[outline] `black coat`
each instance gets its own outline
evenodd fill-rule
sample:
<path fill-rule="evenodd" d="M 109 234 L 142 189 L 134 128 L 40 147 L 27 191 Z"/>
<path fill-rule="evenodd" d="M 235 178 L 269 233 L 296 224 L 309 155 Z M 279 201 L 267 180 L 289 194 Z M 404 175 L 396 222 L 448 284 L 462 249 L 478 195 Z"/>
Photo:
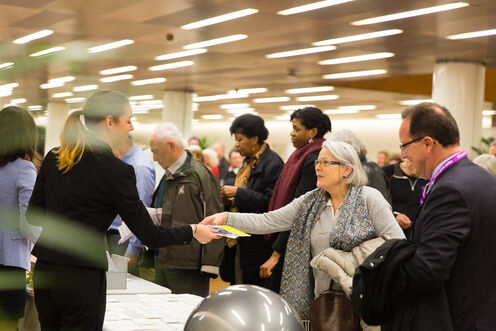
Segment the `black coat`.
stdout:
<path fill-rule="evenodd" d="M 389 189 L 388 181 L 385 172 L 376 163 L 372 161 L 367 161 L 364 157 L 360 160 L 363 168 L 368 178 L 367 186 L 372 187 L 378 190 L 391 205 L 391 199 Z"/>
<path fill-rule="evenodd" d="M 172 228 L 158 228 L 153 224 L 145 207 L 138 196 L 135 173 L 132 167 L 114 156 L 109 145 L 101 141 L 94 141 L 91 148 L 87 145 L 81 160 L 65 175 L 58 170 L 56 155 L 50 150 L 43 162 L 34 187 L 27 213 L 29 223 L 43 226 L 43 232 L 33 250 L 33 255 L 44 261 L 53 263 L 94 268 L 107 269 L 107 259 L 105 253 L 104 241 L 105 233 L 118 213 L 134 234 L 148 247 L 160 247 L 169 245 L 188 244 L 192 239 L 192 230 L 190 225 Z"/>
<path fill-rule="evenodd" d="M 496 264 L 494 258 L 496 243 L 494 236 L 496 232 L 496 177 L 465 158 L 456 163 L 441 174 L 433 185 L 413 225 L 413 240 L 418 246 L 416 254 L 406 265 L 404 270 L 408 278 L 409 290 L 413 293 L 420 293 L 441 287 L 444 283 L 454 330 L 496 330 Z"/>

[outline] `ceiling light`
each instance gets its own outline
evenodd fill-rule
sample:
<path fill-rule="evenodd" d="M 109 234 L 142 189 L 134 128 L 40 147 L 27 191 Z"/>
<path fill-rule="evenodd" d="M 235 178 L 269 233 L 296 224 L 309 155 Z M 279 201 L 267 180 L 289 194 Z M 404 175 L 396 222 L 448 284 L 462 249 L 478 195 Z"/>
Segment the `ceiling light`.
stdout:
<path fill-rule="evenodd" d="M 223 115 L 219 114 L 213 114 L 209 115 L 202 115 L 201 117 L 204 119 L 209 119 L 213 120 L 222 119 L 223 117 Z"/>
<path fill-rule="evenodd" d="M 465 2 L 457 2 L 448 4 L 430 7 L 398 13 L 382 16 L 361 20 L 350 23 L 356 26 L 372 24 L 389 21 L 412 17 L 434 13 L 438 12 L 451 10 L 469 6 L 469 4 Z"/>
<path fill-rule="evenodd" d="M 496 110 L 483 110 L 482 113 L 483 115 L 487 116 L 496 115 Z"/>
<path fill-rule="evenodd" d="M 13 99 L 9 102 L 12 104 L 18 104 L 25 103 L 28 101 L 24 98 L 20 98 L 16 99 Z"/>
<path fill-rule="evenodd" d="M 135 101 L 142 100 L 150 100 L 154 98 L 154 96 L 152 95 L 140 95 L 136 96 L 133 96 L 129 97 L 129 100 Z"/>
<path fill-rule="evenodd" d="M 60 83 L 64 83 L 76 80 L 74 76 L 63 76 L 65 77 L 60 77 L 51 79 L 47 82 L 56 84 Z"/>
<path fill-rule="evenodd" d="M 295 98 L 299 101 L 305 102 L 308 101 L 316 101 L 335 100 L 339 98 L 339 96 L 337 95 L 321 95 L 317 96 L 308 96 Z"/>
<path fill-rule="evenodd" d="M 133 75 L 129 74 L 126 74 L 122 75 L 118 75 L 116 76 L 104 77 L 99 80 L 104 83 L 113 82 L 123 80 L 132 79 L 133 77 Z"/>
<path fill-rule="evenodd" d="M 193 101 L 196 102 L 209 101 L 213 101 L 225 99 L 229 99 L 246 98 L 250 95 L 246 94 L 236 94 L 228 93 L 226 94 L 221 94 L 217 95 L 205 96 L 193 97 Z"/>
<path fill-rule="evenodd" d="M 39 105 L 31 105 L 33 106 L 28 106 L 28 109 L 32 111 L 38 111 L 43 109 L 43 106 Z"/>
<path fill-rule="evenodd" d="M 94 90 L 98 89 L 99 86 L 97 85 L 84 85 L 82 86 L 78 86 L 73 88 L 73 91 L 76 92 L 80 92 Z"/>
<path fill-rule="evenodd" d="M 380 119 L 401 119 L 401 114 L 380 114 L 376 115 L 377 118 Z"/>
<path fill-rule="evenodd" d="M 268 98 L 259 98 L 253 99 L 253 102 L 258 103 L 264 103 L 281 102 L 285 102 L 290 100 L 290 98 L 288 97 L 270 97 Z"/>
<path fill-rule="evenodd" d="M 246 16 L 257 13 L 258 11 L 257 9 L 253 9 L 249 8 L 250 9 L 246 9 L 237 11 L 231 13 L 218 16 L 187 24 L 180 27 L 187 30 L 194 29 L 206 26 L 211 25 L 230 20 Z"/>
<path fill-rule="evenodd" d="M 267 88 L 248 88 L 250 89 L 245 89 L 229 90 L 228 93 L 234 93 L 247 94 L 251 94 L 262 93 L 267 92 Z"/>
<path fill-rule="evenodd" d="M 292 111 L 305 108 L 308 107 L 314 107 L 314 105 L 284 105 L 279 107 L 281 110 Z"/>
<path fill-rule="evenodd" d="M 496 29 L 492 29 L 490 30 L 486 30 L 471 32 L 458 34 L 452 35 L 445 37 L 448 39 L 454 40 L 461 39 L 475 38 L 479 37 L 483 37 L 487 36 L 494 35 L 496 34 Z"/>
<path fill-rule="evenodd" d="M 325 79 L 335 79 L 348 78 L 365 76 L 376 75 L 384 74 L 388 71 L 387 70 L 381 69 L 378 69 L 374 70 L 369 70 L 352 72 L 348 72 L 331 74 L 321 76 Z"/>
<path fill-rule="evenodd" d="M 150 67 L 149 68 L 150 71 L 158 71 L 171 69 L 189 66 L 193 65 L 195 63 L 192 61 L 179 61 L 181 62 L 177 62 L 159 65 L 154 66 Z"/>
<path fill-rule="evenodd" d="M 220 108 L 223 109 L 233 109 L 246 108 L 250 106 L 250 104 L 248 103 L 241 103 L 237 104 L 224 104 L 220 105 Z"/>
<path fill-rule="evenodd" d="M 337 108 L 340 110 L 358 110 L 356 111 L 365 110 L 375 110 L 377 107 L 374 105 L 353 105 L 349 106 L 341 106 Z"/>
<path fill-rule="evenodd" d="M 315 47 L 303 49 L 294 50 L 290 51 L 274 53 L 265 55 L 266 58 L 278 58 L 295 56 L 315 53 L 329 51 L 334 50 L 337 48 L 334 46 L 322 46 L 320 47 Z"/>
<path fill-rule="evenodd" d="M 300 88 L 291 89 L 287 89 L 286 92 L 286 93 L 291 94 L 296 94 L 311 93 L 322 92 L 333 91 L 334 89 L 334 87 L 330 86 L 322 86 L 318 87 Z"/>
<path fill-rule="evenodd" d="M 178 52 L 160 55 L 155 57 L 155 60 L 161 61 L 164 60 L 169 60 L 184 57 L 196 55 L 206 53 L 208 49 L 198 48 L 197 49 L 193 49 L 185 51 Z"/>
<path fill-rule="evenodd" d="M 186 49 L 191 49 L 207 47 L 220 44 L 246 39 L 248 36 L 244 34 L 235 34 L 237 35 L 233 35 L 215 39 L 205 41 L 191 44 L 187 45 L 182 48 Z"/>
<path fill-rule="evenodd" d="M 356 62 L 380 59 L 392 57 L 396 54 L 388 52 L 387 52 L 383 52 L 379 53 L 375 53 L 363 55 L 347 57 L 331 59 L 321 61 L 317 62 L 321 65 L 332 65 L 339 64 Z"/>
<path fill-rule="evenodd" d="M 54 98 L 61 98 L 66 97 L 73 96 L 73 93 L 71 92 L 61 92 L 59 93 L 55 93 L 51 96 Z"/>
<path fill-rule="evenodd" d="M 25 44 L 31 41 L 45 37 L 50 35 L 54 33 L 53 32 L 52 30 L 45 29 L 25 36 L 17 39 L 13 41 L 13 43 L 18 44 Z"/>
<path fill-rule="evenodd" d="M 406 100 L 400 101 L 401 106 L 402 105 L 411 106 L 426 102 L 433 102 L 433 100 L 431 99 L 415 99 L 411 100 Z"/>
<path fill-rule="evenodd" d="M 284 121 L 289 121 L 290 119 L 290 115 L 282 115 L 274 117 L 277 119 L 275 120 Z"/>
<path fill-rule="evenodd" d="M 138 103 L 141 105 L 148 105 L 146 106 L 153 105 L 163 105 L 163 101 L 161 100 L 145 99 L 141 99 L 143 100 Z"/>
<path fill-rule="evenodd" d="M 11 68 L 14 64 L 15 63 L 7 62 L 6 63 L 0 64 L 0 69 L 4 69 Z"/>
<path fill-rule="evenodd" d="M 318 46 L 333 45 L 338 44 L 357 41 L 377 38 L 394 35 L 399 34 L 404 31 L 400 29 L 390 29 L 386 30 L 368 33 L 350 36 L 331 39 L 315 42 L 311 45 Z"/>
<path fill-rule="evenodd" d="M 8 84 L 0 85 L 0 90 L 12 90 L 14 88 L 19 86 L 19 84 L 17 83 L 10 83 Z"/>
<path fill-rule="evenodd" d="M 151 84 L 162 83 L 166 81 L 166 78 L 150 78 L 152 79 L 148 79 L 133 81 L 132 80 L 131 85 L 135 86 L 139 86 Z"/>
<path fill-rule="evenodd" d="M 122 66 L 124 67 L 110 68 L 112 69 L 101 70 L 99 73 L 102 75 L 112 75 L 120 73 L 132 71 L 137 70 L 137 67 L 135 66 Z"/>
<path fill-rule="evenodd" d="M 197 103 L 192 103 L 192 111 L 198 111 L 199 109 L 199 104 Z"/>
<path fill-rule="evenodd" d="M 86 99 L 83 97 L 76 97 L 74 98 L 68 98 L 64 100 L 68 103 L 79 103 L 84 101 Z"/>
<path fill-rule="evenodd" d="M 309 11 L 326 7 L 340 4 L 352 1 L 354 0 L 326 0 L 324 1 L 320 1 L 304 5 L 291 8 L 277 12 L 277 14 L 282 15 L 290 15 L 299 13 Z"/>
<path fill-rule="evenodd" d="M 324 110 L 324 114 L 325 113 L 329 115 L 334 115 L 351 114 L 358 113 L 359 111 L 360 110 L 346 109 L 327 109 L 329 110 Z"/>
<path fill-rule="evenodd" d="M 134 43 L 134 40 L 133 40 L 126 39 L 122 40 L 106 44 L 105 44 L 90 48 L 87 50 L 91 53 L 95 53 L 117 48 L 132 44 Z"/>
<path fill-rule="evenodd" d="M 230 109 L 226 111 L 231 114 L 235 114 L 237 116 L 248 113 L 255 114 L 257 113 L 253 111 L 256 109 L 252 108 L 241 108 L 237 109 Z"/>
<path fill-rule="evenodd" d="M 48 83 L 42 84 L 39 86 L 43 89 L 46 89 L 60 87 L 64 86 L 64 82 L 52 82 Z"/>
<path fill-rule="evenodd" d="M 13 91 L 12 93 L 12 90 L 4 89 L 0 89 L 0 97 L 3 97 L 12 95 Z"/>
<path fill-rule="evenodd" d="M 56 52 L 61 51 L 66 49 L 66 48 L 62 46 L 58 46 L 56 47 L 50 48 L 45 50 L 34 53 L 29 55 L 29 56 L 34 57 L 40 56 Z"/>

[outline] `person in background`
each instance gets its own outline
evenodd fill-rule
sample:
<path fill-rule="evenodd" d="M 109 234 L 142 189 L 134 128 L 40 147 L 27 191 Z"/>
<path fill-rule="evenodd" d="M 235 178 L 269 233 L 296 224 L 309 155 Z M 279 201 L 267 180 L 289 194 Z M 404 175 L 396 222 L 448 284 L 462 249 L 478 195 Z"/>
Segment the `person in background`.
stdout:
<path fill-rule="evenodd" d="M 128 133 L 134 129 L 131 121 L 132 111 L 127 97 L 117 91 L 98 91 L 87 99 L 82 111 L 75 111 L 69 115 L 61 134 L 61 146 L 48 152 L 39 171 L 26 214 L 27 219 L 31 224 L 40 226 L 44 229 L 32 252 L 37 258 L 33 278 L 36 307 L 42 330 L 102 330 L 106 304 L 106 279 L 107 261 L 104 245 L 105 233 L 118 213 L 132 232 L 146 245 L 153 248 L 171 245 L 184 245 L 190 243 L 194 236 L 200 243 L 206 243 L 215 237 L 215 231 L 207 227 L 187 225 L 170 228 L 156 227 L 139 197 L 133 167 L 115 157 L 112 150 L 125 144 Z"/>
<path fill-rule="evenodd" d="M 392 203 L 393 212 L 398 223 L 403 230 L 407 238 L 409 238 L 411 233 L 412 225 L 418 212 L 420 209 L 420 201 L 423 189 L 427 183 L 426 178 L 420 178 L 417 170 L 411 161 L 407 159 L 392 165 L 387 165 L 382 168 L 386 174 L 389 182 L 389 186 Z"/>
<path fill-rule="evenodd" d="M 207 217 L 201 224 L 229 225 L 248 233 L 259 234 L 291 230 L 286 251 L 281 287 L 281 294 L 299 315 L 301 319 L 308 319 L 310 307 L 315 297 L 330 287 L 331 279 L 325 272 L 317 268 L 312 268 L 310 264 L 312 257 L 329 247 L 349 252 L 355 247 L 370 239 L 382 236 L 393 238 L 404 238 L 404 234 L 394 218 L 388 203 L 377 190 L 366 186 L 367 177 L 361 166 L 358 156 L 351 145 L 339 141 L 325 141 L 315 163 L 315 168 L 318 188 L 298 197 L 284 207 L 264 214 L 246 213 L 221 213 Z"/>
<path fill-rule="evenodd" d="M 382 167 L 388 164 L 389 162 L 389 153 L 386 151 L 380 151 L 378 152 L 377 161 L 377 165 L 380 167 Z"/>
<path fill-rule="evenodd" d="M 220 180 L 220 185 L 221 187 L 225 185 L 235 185 L 235 180 L 241 166 L 243 162 L 243 158 L 237 150 L 233 149 L 229 152 L 229 166 L 226 173 L 225 174 Z"/>
<path fill-rule="evenodd" d="M 473 162 L 488 171 L 492 174 L 496 176 L 496 156 L 491 154 L 483 154 L 476 157 Z"/>
<path fill-rule="evenodd" d="M 24 316 L 26 292 L 26 272 L 31 270 L 30 254 L 32 246 L 38 238 L 42 229 L 27 223 L 25 214 L 34 185 L 36 177 L 36 168 L 40 166 L 41 158 L 36 151 L 37 139 L 37 128 L 31 115 L 25 110 L 16 106 L 8 106 L 0 111 L 0 266 L 0 330 L 11 331 L 17 330 L 18 320 Z"/>
<path fill-rule="evenodd" d="M 187 148 L 192 154 L 194 158 L 202 163 L 206 163 L 203 161 L 205 161 L 203 153 L 201 147 L 198 145 L 189 145 Z"/>
<path fill-rule="evenodd" d="M 238 117 L 231 123 L 230 132 L 235 137 L 235 147 L 245 159 L 241 168 L 237 175 L 234 186 L 224 185 L 220 190 L 225 203 L 231 205 L 231 211 L 240 212 L 262 213 L 267 212 L 272 193 L 284 164 L 282 160 L 269 146 L 265 141 L 268 136 L 268 131 L 262 118 L 256 115 L 245 114 Z M 254 235 L 247 238 L 239 238 L 238 243 L 239 268 L 234 269 L 235 283 L 240 283 L 264 286 L 265 280 L 260 277 L 260 267 L 270 256 L 272 252 L 271 245 L 265 241 L 263 235 Z"/>
<path fill-rule="evenodd" d="M 382 170 L 376 163 L 372 161 L 368 161 L 366 157 L 367 151 L 364 145 L 360 139 L 350 130 L 346 129 L 339 130 L 341 131 L 334 132 L 330 135 L 330 139 L 345 142 L 351 145 L 356 151 L 359 156 L 362 166 L 368 178 L 367 186 L 375 188 L 381 192 L 381 193 L 388 202 L 391 203 L 391 199 L 389 191 L 387 178 L 385 174 Z"/>
<path fill-rule="evenodd" d="M 216 151 L 210 148 L 206 148 L 208 149 L 203 150 L 204 162 L 205 164 L 219 180 L 220 174 L 218 166 L 219 162 Z"/>
<path fill-rule="evenodd" d="M 402 159 L 400 155 L 398 154 L 393 154 L 390 159 L 388 164 L 396 164 L 398 162 L 402 161 Z"/>
<path fill-rule="evenodd" d="M 150 139 L 150 145 L 154 158 L 165 170 L 166 174 L 154 194 L 152 205 L 156 208 L 161 208 L 161 226 L 168 229 L 174 225 L 188 225 L 200 222 L 207 214 L 219 212 L 223 210 L 218 181 L 206 165 L 193 158 L 192 153 L 183 148 L 183 139 L 177 127 L 171 123 L 162 123 L 156 127 Z M 217 277 L 222 259 L 223 241 L 217 240 L 204 246 L 196 242 L 178 247 L 160 248 L 155 259 L 155 282 L 170 289 L 174 294 L 189 293 L 204 297 L 208 295 L 210 277 Z"/>
<path fill-rule="evenodd" d="M 282 170 L 273 192 L 269 205 L 269 211 L 275 210 L 285 206 L 294 199 L 316 188 L 317 180 L 315 172 L 315 160 L 317 160 L 326 133 L 331 131 L 331 122 L 328 116 L 322 113 L 320 109 L 312 107 L 308 107 L 297 110 L 291 114 L 290 120 L 293 128 L 290 134 L 292 144 L 296 149 L 289 158 Z M 280 286 L 285 253 L 290 231 L 283 232 L 265 236 L 272 244 L 273 251 L 271 256 L 264 264 L 260 266 L 260 278 L 267 278 L 266 284 L 268 288 L 275 292 L 279 293 Z"/>
<path fill-rule="evenodd" d="M 493 155 L 496 156 L 496 139 L 494 140 L 490 143 L 490 148 L 488 153 Z"/>
<path fill-rule="evenodd" d="M 230 165 L 228 161 L 225 157 L 225 148 L 223 144 L 219 142 L 216 142 L 210 146 L 210 148 L 216 151 L 219 162 L 218 166 L 219 170 L 220 178 L 223 178 L 224 176 L 227 172 Z"/>
<path fill-rule="evenodd" d="M 201 140 L 197 137 L 193 136 L 188 139 L 188 146 L 194 145 L 199 146 L 200 146 L 201 149 Z"/>

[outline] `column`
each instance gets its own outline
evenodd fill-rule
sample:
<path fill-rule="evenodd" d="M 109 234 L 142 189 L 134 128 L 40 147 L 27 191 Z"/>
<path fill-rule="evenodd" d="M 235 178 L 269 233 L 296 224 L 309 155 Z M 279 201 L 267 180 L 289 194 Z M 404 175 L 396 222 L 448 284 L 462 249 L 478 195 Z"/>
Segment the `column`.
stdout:
<path fill-rule="evenodd" d="M 460 131 L 460 140 L 461 148 L 471 154 L 471 146 L 479 146 L 479 142 L 481 137 L 482 121 L 482 114 L 484 98 L 485 78 L 485 68 L 483 64 L 457 61 L 440 61 L 434 66 L 432 99 L 436 102 L 446 107 L 452 114 L 456 120 Z"/>
<path fill-rule="evenodd" d="M 164 122 L 171 122 L 178 127 L 184 139 L 188 139 L 191 135 L 191 126 L 193 117 L 192 102 L 193 92 L 189 91 L 177 91 L 169 90 L 164 92 L 164 109 L 162 118 Z"/>
<path fill-rule="evenodd" d="M 45 154 L 51 149 L 60 145 L 60 135 L 64 124 L 68 115 L 70 109 L 69 105 L 65 103 L 53 102 L 49 102 L 47 106 L 47 120 L 45 142 Z"/>

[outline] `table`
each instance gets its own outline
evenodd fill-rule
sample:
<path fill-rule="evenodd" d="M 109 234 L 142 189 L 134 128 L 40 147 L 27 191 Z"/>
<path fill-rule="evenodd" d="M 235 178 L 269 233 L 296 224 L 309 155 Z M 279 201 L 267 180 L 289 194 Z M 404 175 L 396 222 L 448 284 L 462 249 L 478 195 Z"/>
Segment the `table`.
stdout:
<path fill-rule="evenodd" d="M 127 284 L 126 289 L 117 289 L 107 290 L 107 296 L 112 295 L 121 295 L 144 294 L 171 294 L 170 289 L 156 284 L 133 275 L 128 273 L 127 276 Z"/>

